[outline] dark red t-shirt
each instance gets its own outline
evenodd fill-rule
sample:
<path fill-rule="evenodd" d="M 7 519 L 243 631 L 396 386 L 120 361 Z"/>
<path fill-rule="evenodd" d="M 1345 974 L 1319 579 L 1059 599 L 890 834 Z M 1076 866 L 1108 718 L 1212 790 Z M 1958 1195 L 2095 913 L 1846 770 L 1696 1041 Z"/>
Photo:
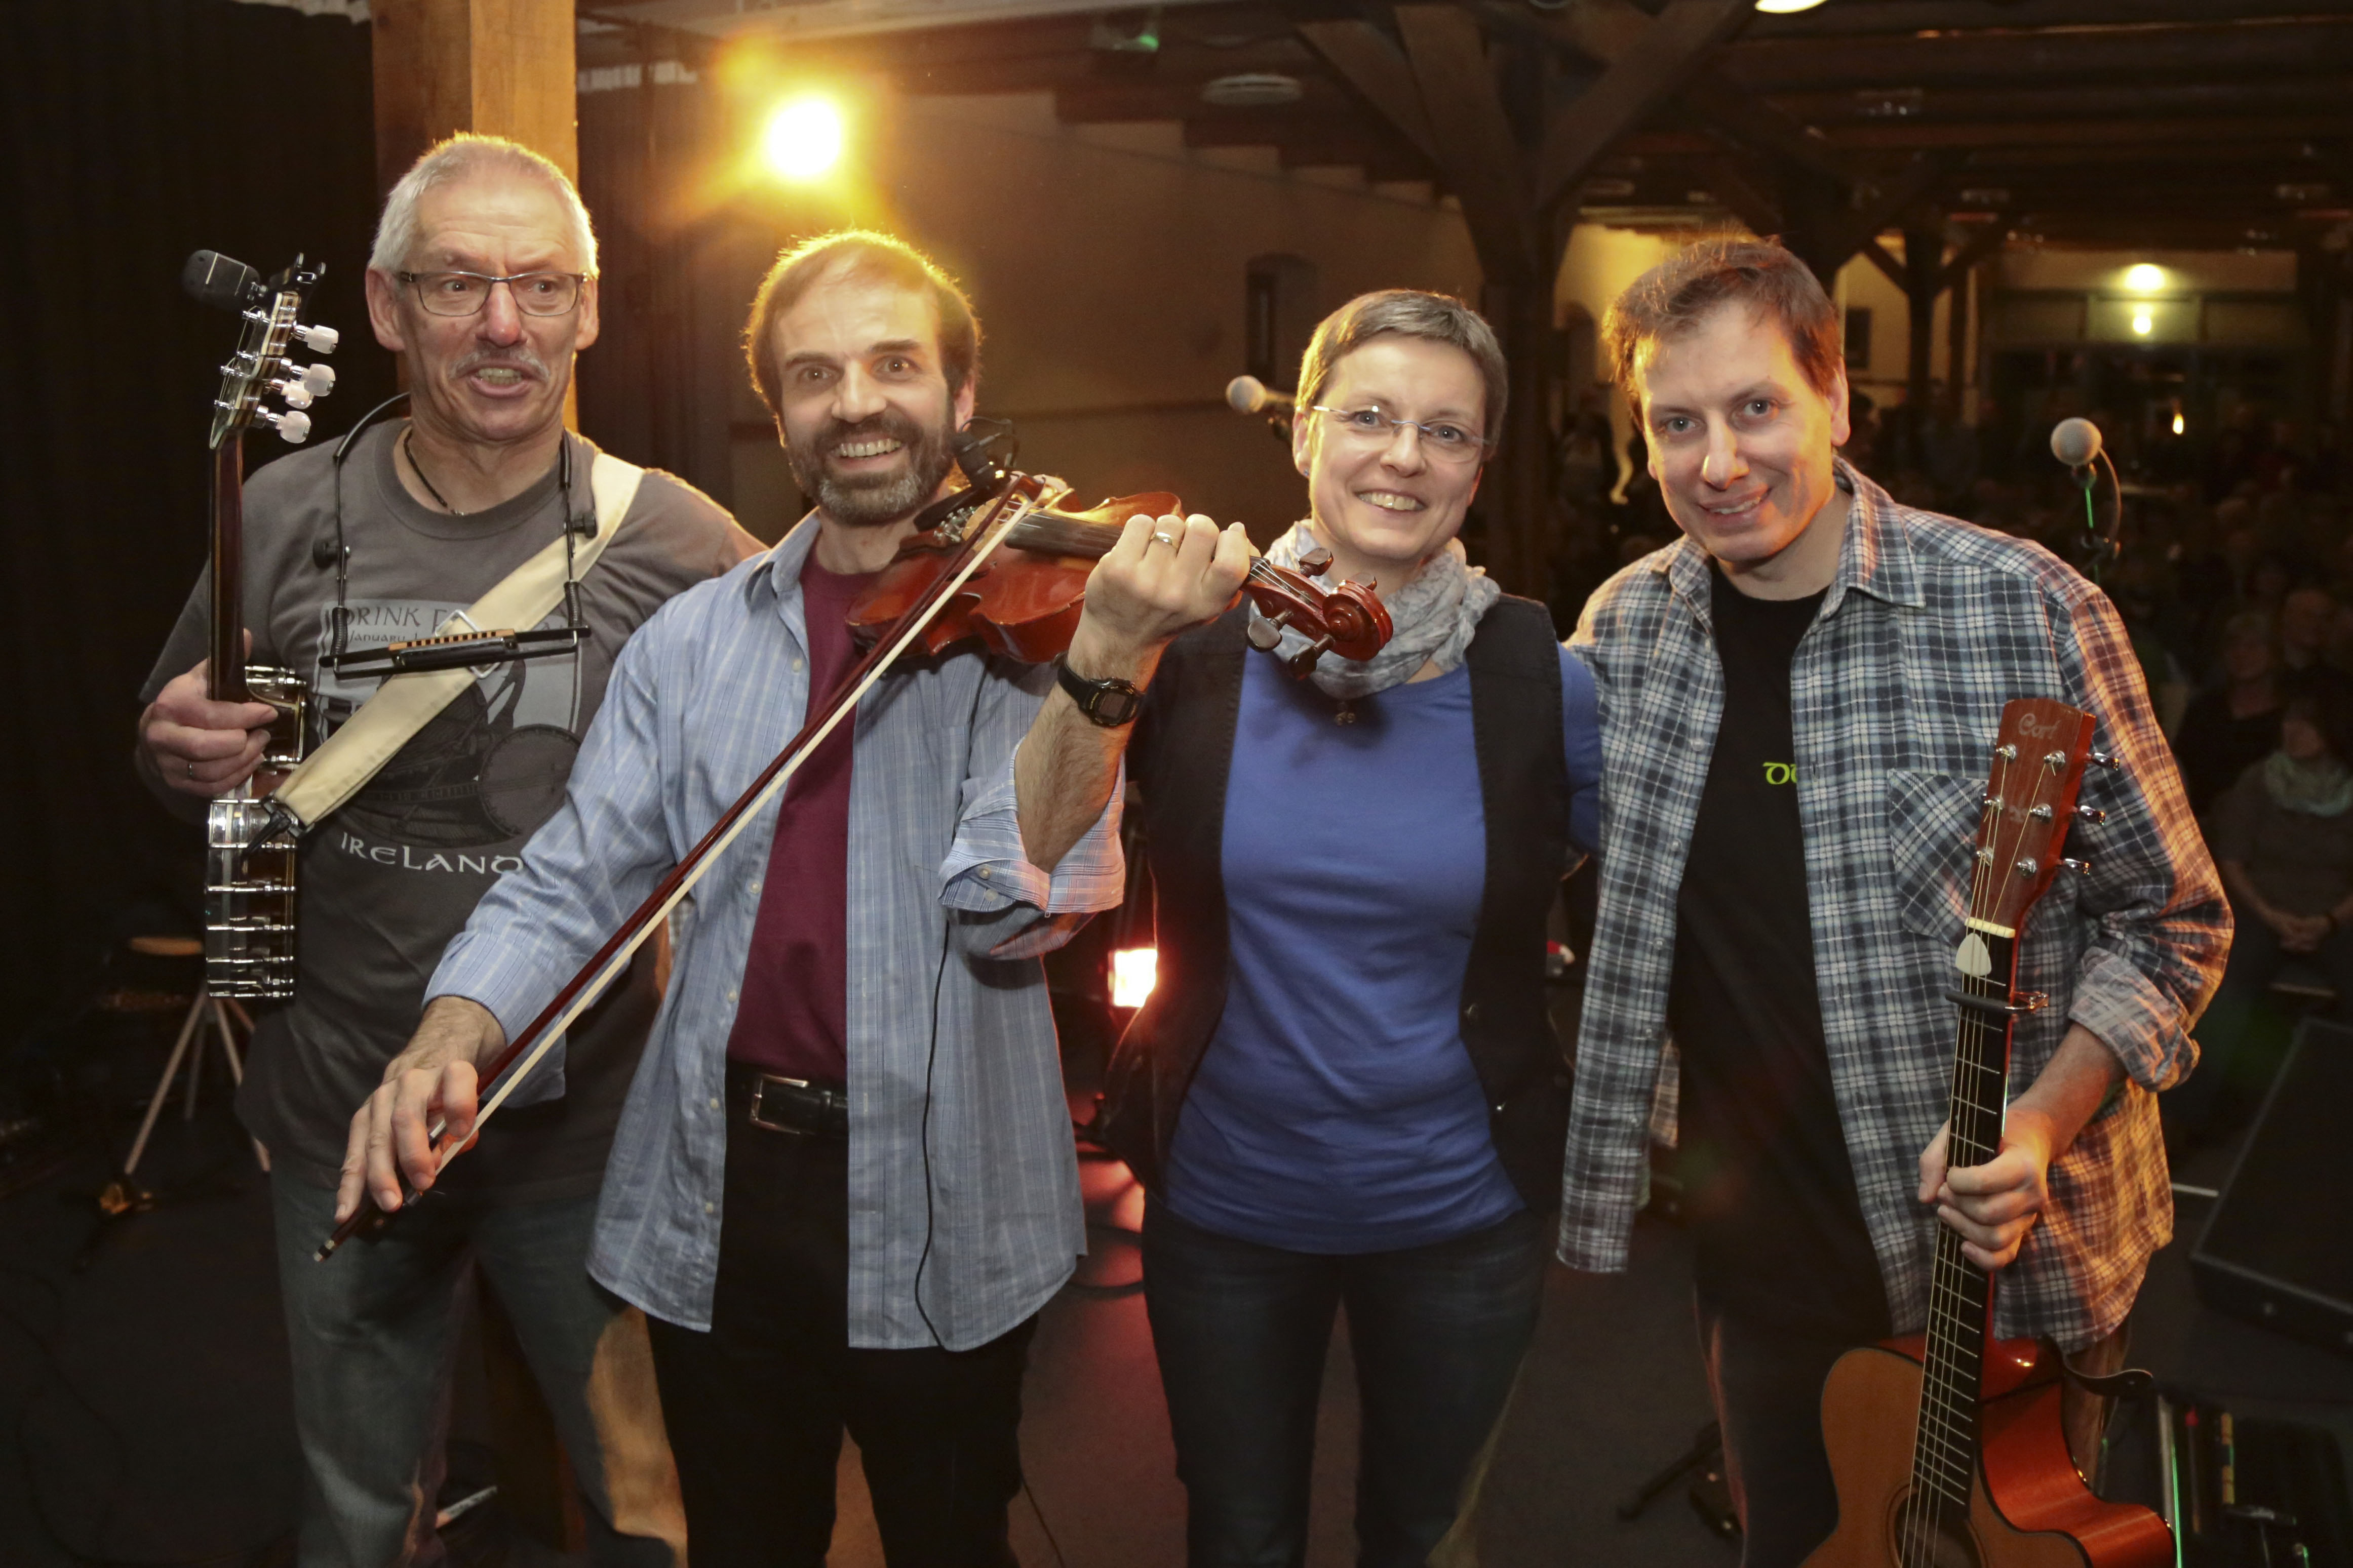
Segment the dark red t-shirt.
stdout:
<path fill-rule="evenodd" d="M 846 1081 L 847 857 L 855 720 L 844 720 L 793 775 L 784 795 L 727 1051 L 728 1058 L 783 1076 L 830 1084 Z M 855 660 L 847 618 L 849 606 L 873 576 L 833 574 L 811 558 L 805 559 L 800 574 L 809 655 L 809 709 L 814 712 Z"/>

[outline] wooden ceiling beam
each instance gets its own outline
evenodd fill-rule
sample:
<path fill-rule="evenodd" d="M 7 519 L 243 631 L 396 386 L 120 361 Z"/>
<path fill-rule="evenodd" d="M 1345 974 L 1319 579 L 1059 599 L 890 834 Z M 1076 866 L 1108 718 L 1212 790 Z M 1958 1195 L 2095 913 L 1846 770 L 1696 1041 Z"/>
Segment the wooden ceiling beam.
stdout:
<path fill-rule="evenodd" d="M 1850 4 L 1795 14 L 1761 16 L 1749 36 L 1767 38 L 1909 35 L 1928 31 L 1984 29 L 2003 31 L 2057 26 L 2136 26 L 2155 23 L 2212 23 L 2316 14 L 2331 7 L 2330 0 L 1878 0 L 1867 5 Z"/>
<path fill-rule="evenodd" d="M 1451 5 L 1408 5 L 1397 6 L 1395 17 L 1446 182 L 1459 197 L 1488 281 L 1513 284 L 1534 277 L 1540 268 L 1524 161 L 1486 56 L 1484 34 L 1469 14 Z"/>
<path fill-rule="evenodd" d="M 1297 28 L 1304 40 L 1342 80 L 1354 89 L 1368 108 L 1390 123 L 1434 165 L 1440 162 L 1437 142 L 1422 104 L 1411 65 L 1398 46 L 1371 23 L 1359 19 L 1301 22 Z"/>
<path fill-rule="evenodd" d="M 1973 84 L 1997 88 L 2040 80 L 2073 84 L 2119 79 L 2135 84 L 2158 79 L 2306 75 L 2353 68 L 2353 16 L 2195 26 L 1938 33 L 1908 37 L 1770 38 L 1746 39 L 1728 47 L 1723 68 L 1727 77 L 1755 91 L 1772 92 L 1844 86 L 1877 88 Z"/>
<path fill-rule="evenodd" d="M 1602 78 L 1568 103 L 1548 127 L 1535 166 L 1534 191 L 1539 211 L 1549 206 L 1587 174 L 1598 158 L 1662 104 L 1676 97 L 1701 71 L 1716 47 L 1741 26 L 1753 11 L 1754 0 L 1673 0 L 1607 68 Z"/>
<path fill-rule="evenodd" d="M 1778 93 L 1763 101 L 1799 122 L 1828 129 L 1853 123 L 1932 123 L 1950 121 L 2053 120 L 2338 112 L 2353 96 L 2353 73 L 2283 80 L 2007 89 L 1937 89 L 1925 91 L 1915 108 L 1902 113 L 1888 113 L 1889 94 L 1875 89 Z"/>

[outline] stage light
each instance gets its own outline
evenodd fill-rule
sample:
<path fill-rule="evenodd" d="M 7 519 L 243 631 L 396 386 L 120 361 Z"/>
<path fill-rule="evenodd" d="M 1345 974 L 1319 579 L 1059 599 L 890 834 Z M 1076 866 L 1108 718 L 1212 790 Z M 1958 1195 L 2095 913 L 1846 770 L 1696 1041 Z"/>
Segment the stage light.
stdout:
<path fill-rule="evenodd" d="M 814 180 L 830 171 L 839 160 L 847 137 L 841 112 L 832 101 L 820 96 L 796 99 L 778 107 L 771 115 L 763 132 L 762 149 L 769 169 L 780 177 L 794 181 Z"/>
<path fill-rule="evenodd" d="M 1756 0 L 1756 11 L 1767 14 L 1790 14 L 1804 11 L 1821 4 L 1823 0 Z"/>
<path fill-rule="evenodd" d="M 2182 413 L 2177 409 L 2172 417 L 2171 426 L 2172 434 L 2177 437 L 2182 437 L 2186 431 L 2185 418 Z"/>
<path fill-rule="evenodd" d="M 2166 286 L 2167 275 L 2163 268 L 2152 264 L 2142 263 L 2134 265 L 2126 269 L 2124 280 L 2126 289 L 2137 293 L 2149 293 L 2158 291 Z"/>
<path fill-rule="evenodd" d="M 1112 976 L 1112 1001 L 1114 1007 L 1130 1009 L 1140 1008 L 1149 997 L 1156 980 L 1156 948 L 1140 948 L 1116 951 L 1113 955 Z"/>
<path fill-rule="evenodd" d="M 2144 308 L 2136 310 L 2131 319 L 2131 329 L 2136 335 L 2147 336 L 2150 334 L 2153 329 L 2153 318 L 2151 312 Z"/>

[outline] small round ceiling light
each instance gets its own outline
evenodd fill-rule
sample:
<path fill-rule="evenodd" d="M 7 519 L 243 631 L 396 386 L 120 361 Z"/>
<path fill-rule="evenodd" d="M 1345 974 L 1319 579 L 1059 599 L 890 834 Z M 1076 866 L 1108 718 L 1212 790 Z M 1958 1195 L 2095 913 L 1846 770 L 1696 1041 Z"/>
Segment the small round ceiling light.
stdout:
<path fill-rule="evenodd" d="M 1823 0 L 1756 0 L 1756 11 L 1767 14 L 1791 14 L 1809 10 L 1821 4 Z"/>
<path fill-rule="evenodd" d="M 2162 289 L 2167 284 L 2167 275 L 2163 268 L 2153 264 L 2140 263 L 2126 268 L 2124 279 L 2125 288 L 2137 293 L 2152 293 Z"/>
<path fill-rule="evenodd" d="M 1235 109 L 1257 109 L 1281 107 L 1299 102 L 1304 94 L 1299 79 L 1280 73 L 1251 72 L 1223 76 L 1206 82 L 1200 90 L 1201 100 L 1214 107 Z"/>

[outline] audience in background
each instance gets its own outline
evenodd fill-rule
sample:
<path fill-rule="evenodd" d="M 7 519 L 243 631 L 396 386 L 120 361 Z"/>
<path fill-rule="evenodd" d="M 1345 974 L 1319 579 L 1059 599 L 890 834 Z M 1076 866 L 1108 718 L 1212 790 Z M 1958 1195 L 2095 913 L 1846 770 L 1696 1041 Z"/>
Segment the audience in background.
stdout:
<path fill-rule="evenodd" d="M 2174 747 L 2193 812 L 2203 821 L 2215 801 L 2251 766 L 2271 753 L 2278 744 L 2281 726 L 2281 680 L 2273 622 L 2261 611 L 2245 611 L 2235 616 L 2223 625 L 2218 658 L 2219 679 L 2191 700 L 2174 737 Z"/>

